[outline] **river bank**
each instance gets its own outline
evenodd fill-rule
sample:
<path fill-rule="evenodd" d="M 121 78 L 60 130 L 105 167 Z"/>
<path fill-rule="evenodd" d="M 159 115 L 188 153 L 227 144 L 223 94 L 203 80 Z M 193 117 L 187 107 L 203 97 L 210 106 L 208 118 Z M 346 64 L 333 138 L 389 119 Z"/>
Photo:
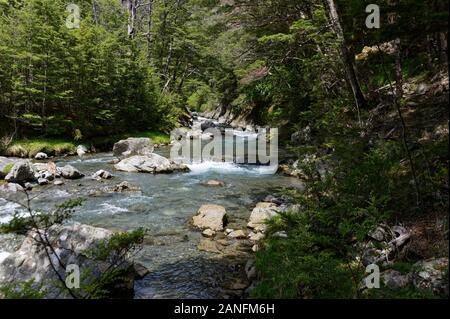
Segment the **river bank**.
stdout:
<path fill-rule="evenodd" d="M 166 145 L 170 142 L 170 138 L 168 134 L 161 132 L 148 131 L 144 132 L 124 133 L 111 136 L 100 137 L 84 140 L 74 141 L 73 139 L 63 138 L 33 138 L 19 139 L 14 141 L 3 150 L 0 149 L 0 156 L 27 158 L 33 158 L 39 153 L 44 153 L 50 156 L 76 155 L 76 150 L 78 145 L 86 145 L 87 148 L 93 151 L 106 151 L 111 150 L 116 141 L 130 137 L 146 137 L 151 139 L 154 144 L 159 145 Z"/>

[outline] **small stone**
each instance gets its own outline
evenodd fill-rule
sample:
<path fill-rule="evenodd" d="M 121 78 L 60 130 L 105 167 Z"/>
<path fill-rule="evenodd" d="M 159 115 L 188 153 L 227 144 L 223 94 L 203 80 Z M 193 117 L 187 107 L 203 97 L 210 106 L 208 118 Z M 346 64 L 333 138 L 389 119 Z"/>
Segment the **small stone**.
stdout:
<path fill-rule="evenodd" d="M 288 238 L 288 236 L 286 232 L 287 231 L 280 231 L 278 232 L 277 232 L 272 235 L 273 237 L 282 238 Z"/>
<path fill-rule="evenodd" d="M 259 249 L 258 245 L 256 244 L 252 246 L 252 250 L 253 252 L 257 252 Z"/>
<path fill-rule="evenodd" d="M 91 176 L 95 179 L 110 179 L 114 176 L 112 174 L 107 171 L 103 170 L 100 170 L 98 171 Z"/>
<path fill-rule="evenodd" d="M 225 232 L 226 236 L 227 235 L 235 230 L 231 229 L 226 229 Z"/>
<path fill-rule="evenodd" d="M 217 180 L 208 180 L 210 181 L 203 182 L 202 185 L 212 187 L 223 187 L 225 186 L 225 182 Z"/>
<path fill-rule="evenodd" d="M 53 184 L 57 186 L 59 186 L 64 185 L 64 181 L 60 180 L 55 180 Z"/>
<path fill-rule="evenodd" d="M 234 283 L 230 286 L 231 291 L 232 290 L 243 290 L 247 288 L 248 286 L 249 285 L 243 282 L 239 281 Z"/>
<path fill-rule="evenodd" d="M 235 230 L 237 231 L 233 231 L 230 233 L 228 235 L 229 238 L 239 239 L 243 239 L 247 237 L 247 236 L 243 230 Z"/>
<path fill-rule="evenodd" d="M 36 160 L 43 160 L 48 158 L 48 155 L 46 153 L 40 152 L 36 154 L 35 157 Z"/>
<path fill-rule="evenodd" d="M 43 178 L 38 178 L 38 184 L 42 186 L 43 185 L 47 185 L 49 181 L 47 179 Z"/>
<path fill-rule="evenodd" d="M 24 184 L 24 189 L 27 190 L 32 190 L 34 186 L 34 185 L 28 182 Z"/>
<path fill-rule="evenodd" d="M 202 234 L 204 236 L 209 238 L 214 236 L 216 233 L 216 232 L 210 229 L 207 229 L 203 231 Z"/>
<path fill-rule="evenodd" d="M 259 232 L 255 233 L 256 232 L 252 232 L 251 234 L 250 232 L 249 239 L 252 241 L 256 241 L 254 242 L 262 240 L 265 236 L 263 233 Z"/>
<path fill-rule="evenodd" d="M 138 263 L 134 263 L 135 279 L 141 279 L 145 277 L 150 271 L 144 266 Z"/>

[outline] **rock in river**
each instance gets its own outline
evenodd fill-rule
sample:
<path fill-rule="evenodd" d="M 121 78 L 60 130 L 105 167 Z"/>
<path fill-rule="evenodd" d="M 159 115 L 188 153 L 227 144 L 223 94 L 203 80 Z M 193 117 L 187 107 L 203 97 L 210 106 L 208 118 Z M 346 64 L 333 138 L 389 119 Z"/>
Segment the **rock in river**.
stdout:
<path fill-rule="evenodd" d="M 264 231 L 266 228 L 265 221 L 268 219 L 273 217 L 277 215 L 279 211 L 279 207 L 273 203 L 261 202 L 256 205 L 251 214 L 249 222 L 247 226 L 257 231 Z"/>
<path fill-rule="evenodd" d="M 154 153 L 146 156 L 133 156 L 125 159 L 115 165 L 115 168 L 120 171 L 131 172 L 154 173 L 171 173 L 177 171 L 187 171 L 189 170 L 187 166 L 180 164 L 176 164 L 172 162 L 166 158 Z"/>
<path fill-rule="evenodd" d="M 153 143 L 152 143 L 151 139 L 147 138 L 128 138 L 128 139 L 120 141 L 114 144 L 113 151 L 114 156 L 122 158 L 138 155 L 149 155 L 153 153 L 154 149 Z"/>
<path fill-rule="evenodd" d="M 223 230 L 225 223 L 226 225 L 227 215 L 225 208 L 221 206 L 217 205 L 202 205 L 198 211 L 197 215 L 193 217 L 193 225 L 201 229 L 210 229 L 214 231 L 219 231 Z"/>
<path fill-rule="evenodd" d="M 30 162 L 26 160 L 20 160 L 15 163 L 11 170 L 7 175 L 5 178 L 6 181 L 16 183 L 23 183 L 29 181 L 33 181 L 35 180 L 34 171 Z"/>
<path fill-rule="evenodd" d="M 80 173 L 77 169 L 70 165 L 67 165 L 59 169 L 62 177 L 66 179 L 78 179 L 84 177 L 84 174 Z"/>
<path fill-rule="evenodd" d="M 225 186 L 225 182 L 218 180 L 209 180 L 207 181 L 202 182 L 203 187 L 204 186 L 213 187 L 223 187 Z"/>
<path fill-rule="evenodd" d="M 46 153 L 40 152 L 36 154 L 35 157 L 36 160 L 43 160 L 48 158 L 48 155 Z"/>
<path fill-rule="evenodd" d="M 107 171 L 103 170 L 100 170 L 98 171 L 92 175 L 92 178 L 97 179 L 110 179 L 114 176 L 112 174 Z"/>

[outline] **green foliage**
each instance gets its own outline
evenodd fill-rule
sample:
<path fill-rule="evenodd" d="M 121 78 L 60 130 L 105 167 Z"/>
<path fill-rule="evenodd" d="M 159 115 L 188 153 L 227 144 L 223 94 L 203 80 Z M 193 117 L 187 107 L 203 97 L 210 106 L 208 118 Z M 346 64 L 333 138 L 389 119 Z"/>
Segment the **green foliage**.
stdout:
<path fill-rule="evenodd" d="M 6 285 L 0 287 L 0 296 L 4 299 L 42 299 L 45 295 L 45 290 L 42 289 L 42 287 L 36 287 L 34 280 L 30 280 L 25 282 L 17 282 Z"/>
<path fill-rule="evenodd" d="M 139 228 L 130 232 L 125 232 L 117 233 L 107 240 L 99 244 L 89 253 L 94 259 L 104 261 L 112 257 L 113 258 L 122 257 L 127 254 L 139 248 L 143 241 L 146 231 L 144 228 Z"/>
<path fill-rule="evenodd" d="M 6 149 L 5 154 L 9 156 L 26 157 L 34 157 L 38 152 L 43 152 L 49 155 L 60 155 L 70 153 L 74 153 L 76 149 L 76 144 L 70 140 L 66 140 L 49 138 L 36 138 L 38 139 L 20 140 L 16 140 Z"/>
<path fill-rule="evenodd" d="M 159 129 L 158 122 L 168 115 L 159 112 L 160 93 L 154 71 L 146 62 L 136 40 L 128 39 L 124 25 L 127 18 L 122 12 L 119 2 L 100 1 L 96 4 L 102 7 L 101 12 L 108 15 L 101 17 L 110 23 L 97 24 L 92 14 L 91 7 L 88 3 L 80 4 L 83 15 L 80 29 L 67 29 L 65 22 L 67 15 L 65 2 L 61 0 L 33 0 L 24 2 L 21 6 L 12 6 L 0 16 L 0 85 L 0 106 L 6 115 L 17 116 L 22 134 L 49 137 L 72 137 L 79 141 L 82 131 L 85 138 L 135 130 Z"/>
<path fill-rule="evenodd" d="M 10 164 L 6 164 L 3 168 L 2 173 L 6 175 L 10 172 L 14 165 L 14 163 L 8 163 Z"/>

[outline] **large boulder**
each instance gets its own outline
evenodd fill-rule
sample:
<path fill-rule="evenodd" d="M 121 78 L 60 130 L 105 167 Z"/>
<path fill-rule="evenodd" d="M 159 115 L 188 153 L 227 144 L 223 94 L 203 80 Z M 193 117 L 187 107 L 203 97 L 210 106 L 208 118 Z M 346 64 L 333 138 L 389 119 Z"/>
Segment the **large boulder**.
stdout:
<path fill-rule="evenodd" d="M 79 179 L 85 176 L 83 175 L 85 174 L 80 173 L 77 169 L 70 165 L 67 165 L 58 169 L 62 177 L 66 179 Z"/>
<path fill-rule="evenodd" d="M 114 144 L 113 151 L 114 156 L 121 158 L 123 158 L 138 155 L 148 155 L 152 154 L 154 150 L 154 146 L 150 138 L 129 138 L 128 139 L 120 141 Z"/>
<path fill-rule="evenodd" d="M 190 129 L 182 127 L 183 128 L 175 128 L 171 133 L 171 138 L 170 138 L 172 142 L 176 141 L 180 141 L 186 138 L 187 135 L 190 131 Z"/>
<path fill-rule="evenodd" d="M 248 227 L 257 231 L 265 231 L 266 227 L 265 222 L 269 219 L 275 216 L 279 213 L 280 209 L 277 205 L 273 203 L 261 202 L 256 205 L 252 212 L 249 220 Z"/>
<path fill-rule="evenodd" d="M 14 183 L 24 183 L 28 181 L 32 181 L 35 180 L 34 171 L 32 166 L 30 162 L 26 160 L 20 160 L 15 163 L 11 170 L 7 175 L 5 178 L 6 181 Z"/>
<path fill-rule="evenodd" d="M 201 125 L 201 130 L 204 131 L 209 130 L 207 129 L 215 128 L 216 126 L 216 124 L 212 121 L 208 120 L 204 122 Z"/>
<path fill-rule="evenodd" d="M 187 166 L 181 164 L 177 164 L 160 155 L 152 153 L 146 156 L 134 156 L 124 159 L 114 166 L 119 171 L 131 172 L 152 173 L 152 174 L 161 173 L 171 173 L 177 171 L 187 171 L 189 170 Z"/>
<path fill-rule="evenodd" d="M 193 225 L 200 229 L 210 229 L 214 231 L 219 231 L 223 230 L 227 220 L 227 214 L 225 208 L 221 206 L 217 205 L 202 205 L 198 211 L 196 216 L 193 217 Z"/>
<path fill-rule="evenodd" d="M 0 286 L 12 283 L 16 283 L 28 281 L 34 279 L 34 285 L 38 288 L 41 284 L 45 291 L 45 298 L 70 298 L 66 290 L 61 287 L 61 282 L 52 267 L 52 263 L 62 278 L 66 278 L 66 271 L 58 261 L 54 253 L 50 251 L 51 261 L 51 265 L 43 244 L 41 243 L 39 235 L 37 231 L 31 231 L 25 239 L 19 250 L 11 254 L 6 254 L 0 261 Z M 69 225 L 55 225 L 49 228 L 46 234 L 53 249 L 63 265 L 77 265 L 80 270 L 80 274 L 86 273 L 90 273 L 92 277 L 88 279 L 81 278 L 82 282 L 90 282 L 94 279 L 99 277 L 110 264 L 106 261 L 102 261 L 96 260 L 91 257 L 96 246 L 103 241 L 108 240 L 113 233 L 109 230 L 76 223 Z M 129 285 L 132 290 L 134 280 L 131 274 L 131 281 Z M 124 269 L 131 268 L 129 264 L 125 263 Z M 44 231 L 40 231 L 42 236 Z"/>

